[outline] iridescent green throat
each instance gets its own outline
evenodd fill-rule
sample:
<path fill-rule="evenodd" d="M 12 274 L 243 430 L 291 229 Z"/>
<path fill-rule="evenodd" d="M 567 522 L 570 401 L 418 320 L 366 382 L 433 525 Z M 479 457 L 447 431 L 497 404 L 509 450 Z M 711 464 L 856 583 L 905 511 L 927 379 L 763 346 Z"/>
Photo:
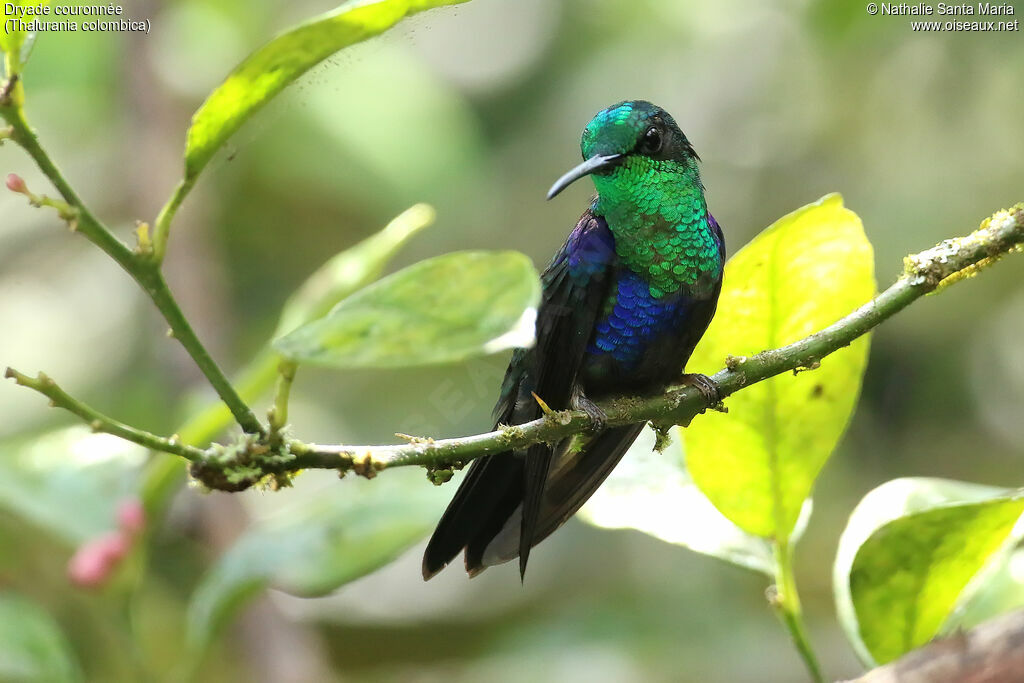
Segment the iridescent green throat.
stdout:
<path fill-rule="evenodd" d="M 610 174 L 592 176 L 599 194 L 595 212 L 604 216 L 615 238 L 617 255 L 622 263 L 645 279 L 653 296 L 659 298 L 684 288 L 691 289 L 715 278 L 722 266 L 719 250 L 709 224 L 702 184 L 695 163 L 687 164 L 671 160 L 655 160 L 640 156 L 630 156 Z"/>

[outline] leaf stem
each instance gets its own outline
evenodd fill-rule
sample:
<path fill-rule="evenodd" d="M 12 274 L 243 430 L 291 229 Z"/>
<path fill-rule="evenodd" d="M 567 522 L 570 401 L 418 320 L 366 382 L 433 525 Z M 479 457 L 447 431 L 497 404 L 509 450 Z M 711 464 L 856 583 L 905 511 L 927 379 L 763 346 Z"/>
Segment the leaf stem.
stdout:
<path fill-rule="evenodd" d="M 22 66 L 20 58 L 20 49 L 14 50 L 0 50 L 3 55 L 3 73 L 5 80 L 0 83 L 0 107 L 12 108 L 21 106 L 24 99 L 24 91 L 21 82 L 21 72 Z"/>
<path fill-rule="evenodd" d="M 288 406 L 290 391 L 297 369 L 297 364 L 282 358 L 278 365 L 278 373 L 276 385 L 274 402 L 268 413 L 268 420 L 272 437 L 280 438 L 280 432 L 285 428 L 288 418 Z"/>
<path fill-rule="evenodd" d="M 5 378 L 14 379 L 17 384 L 34 390 L 50 398 L 51 406 L 65 409 L 79 417 L 91 427 L 93 431 L 111 434 L 148 448 L 177 455 L 194 462 L 204 460 L 205 452 L 196 447 L 183 444 L 178 437 L 165 438 L 114 420 L 67 394 L 53 379 L 42 373 L 33 378 L 8 367 L 5 372 Z"/>
<path fill-rule="evenodd" d="M 74 222 L 76 230 L 105 252 L 141 286 L 168 323 L 172 336 L 179 341 L 192 358 L 229 409 L 238 423 L 246 432 L 264 434 L 263 428 L 253 412 L 242 399 L 204 347 L 187 321 L 167 285 L 159 268 L 159 260 L 155 258 L 156 251 L 137 253 L 116 238 L 111 231 L 94 216 L 75 192 L 41 145 L 28 123 L 20 106 L 9 100 L 0 103 L 0 115 L 11 125 L 11 139 L 29 154 L 58 191 L 66 203 L 75 210 Z M 175 193 L 179 204 L 187 189 Z"/>
<path fill-rule="evenodd" d="M 154 225 L 152 261 L 158 265 L 162 263 L 166 253 L 166 249 L 169 236 L 170 225 L 178 209 L 194 184 L 194 178 L 183 178 L 176 187 L 167 203 L 160 211 Z"/>
<path fill-rule="evenodd" d="M 782 542 L 776 541 L 773 545 L 775 560 L 775 584 L 769 593 L 769 601 L 785 627 L 789 632 L 792 640 L 807 668 L 811 678 L 816 683 L 825 683 L 819 664 L 810 644 L 803 618 L 801 605 L 796 585 L 792 559 L 792 548 L 787 541 Z"/>
<path fill-rule="evenodd" d="M 4 50 L 3 52 L 4 70 L 4 75 L 9 79 L 20 74 L 20 62 L 18 50 Z"/>

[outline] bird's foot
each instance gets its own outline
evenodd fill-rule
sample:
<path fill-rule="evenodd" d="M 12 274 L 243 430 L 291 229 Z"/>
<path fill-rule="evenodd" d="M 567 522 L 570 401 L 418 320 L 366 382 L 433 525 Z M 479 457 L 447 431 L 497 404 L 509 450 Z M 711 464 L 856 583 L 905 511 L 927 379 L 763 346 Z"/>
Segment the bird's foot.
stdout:
<path fill-rule="evenodd" d="M 718 387 L 712 379 L 704 374 L 692 373 L 687 373 L 682 376 L 682 384 L 685 386 L 692 386 L 699 391 L 706 401 L 709 408 L 718 409 L 722 401 L 722 396 Z"/>
<path fill-rule="evenodd" d="M 604 430 L 607 424 L 608 416 L 606 412 L 582 393 L 578 393 L 573 396 L 572 404 L 574 409 L 584 411 L 590 420 L 590 430 L 594 433 L 598 433 Z"/>

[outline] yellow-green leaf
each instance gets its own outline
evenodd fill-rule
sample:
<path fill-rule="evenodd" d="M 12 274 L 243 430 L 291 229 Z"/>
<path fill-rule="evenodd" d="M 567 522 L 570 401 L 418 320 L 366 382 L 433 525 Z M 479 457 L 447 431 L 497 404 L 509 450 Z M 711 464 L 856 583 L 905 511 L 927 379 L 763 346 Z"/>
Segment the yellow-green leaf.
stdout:
<path fill-rule="evenodd" d="M 1019 492 L 941 479 L 914 478 L 889 481 L 868 494 L 855 509 L 841 538 L 834 571 L 835 594 L 841 623 L 861 657 L 869 664 L 888 662 L 924 644 L 939 634 L 967 595 L 965 589 L 1010 538 L 1024 509 L 1024 499 Z"/>
<path fill-rule="evenodd" d="M 379 281 L 343 300 L 325 317 L 306 324 L 274 342 L 274 347 L 289 360 L 341 368 L 362 367 L 398 367 L 450 362 L 532 343 L 541 283 L 528 257 L 518 252 L 500 252 L 458 252 L 423 261 Z"/>
<path fill-rule="evenodd" d="M 232 71 L 224 82 L 215 89 L 195 114 L 188 132 L 185 157 L 186 182 L 194 179 L 216 151 L 248 118 L 289 84 L 312 67 L 339 50 L 382 33 L 405 17 L 436 7 L 461 3 L 468 0 L 361 0 L 347 3 L 330 12 L 312 19 L 282 34 L 250 55 Z M 353 106 L 363 106 L 367 103 L 353 103 Z"/>
<path fill-rule="evenodd" d="M 595 526 L 611 529 L 634 529 L 676 545 L 772 576 L 776 572 L 772 548 L 766 540 L 743 531 L 723 516 L 694 484 L 685 467 L 685 458 L 677 427 L 670 430 L 670 441 L 660 453 L 654 451 L 655 433 L 647 426 L 608 478 L 580 511 L 577 517 Z M 811 504 L 808 499 L 802 519 L 792 535 L 798 538 L 810 515 Z"/>
<path fill-rule="evenodd" d="M 778 376 L 745 388 L 728 399 L 729 414 L 710 413 L 695 420 L 684 432 L 688 469 L 697 485 L 727 518 L 749 533 L 778 540 L 789 536 L 820 470 L 836 446 L 856 405 L 868 352 L 867 336 L 823 359 L 818 370 Z M 687 368 L 692 372 L 711 373 L 721 368 L 728 356 L 747 356 L 796 341 L 832 323 L 871 298 L 875 292 L 873 253 L 858 216 L 843 206 L 841 195 L 831 194 L 780 219 L 732 257 L 725 268 L 723 289 L 715 318 Z"/>

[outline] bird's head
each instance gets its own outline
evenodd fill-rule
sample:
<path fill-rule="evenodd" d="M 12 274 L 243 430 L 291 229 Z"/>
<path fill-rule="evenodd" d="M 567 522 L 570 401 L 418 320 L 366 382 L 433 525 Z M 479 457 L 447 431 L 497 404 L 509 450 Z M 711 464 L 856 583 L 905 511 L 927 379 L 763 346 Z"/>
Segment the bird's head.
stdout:
<path fill-rule="evenodd" d="M 671 180 L 674 174 L 689 175 L 699 184 L 696 165 L 699 158 L 691 145 L 672 117 L 661 108 L 647 101 L 638 100 L 619 103 L 597 113 L 582 132 L 581 149 L 584 161 L 558 179 L 548 192 L 548 199 L 552 198 L 573 182 L 587 175 L 592 175 L 600 195 L 629 184 L 642 185 L 648 181 Z"/>

